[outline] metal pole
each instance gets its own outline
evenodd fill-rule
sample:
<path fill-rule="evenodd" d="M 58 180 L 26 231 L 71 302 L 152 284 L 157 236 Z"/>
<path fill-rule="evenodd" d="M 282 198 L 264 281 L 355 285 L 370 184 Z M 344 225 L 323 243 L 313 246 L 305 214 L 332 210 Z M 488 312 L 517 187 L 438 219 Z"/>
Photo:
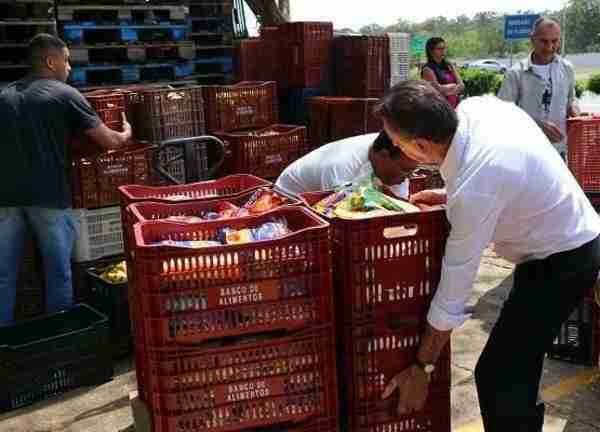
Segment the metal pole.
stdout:
<path fill-rule="evenodd" d="M 513 43 L 514 42 L 510 41 L 510 63 L 509 67 L 512 68 L 513 64 Z"/>

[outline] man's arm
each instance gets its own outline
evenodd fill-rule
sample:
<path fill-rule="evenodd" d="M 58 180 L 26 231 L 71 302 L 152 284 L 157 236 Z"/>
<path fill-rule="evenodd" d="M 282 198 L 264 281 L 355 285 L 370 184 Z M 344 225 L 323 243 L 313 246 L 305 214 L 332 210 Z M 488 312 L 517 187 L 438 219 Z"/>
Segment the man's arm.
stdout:
<path fill-rule="evenodd" d="M 518 72 L 512 68 L 511 70 L 506 71 L 500 90 L 498 92 L 497 97 L 508 102 L 518 103 L 519 97 L 519 85 Z"/>
<path fill-rule="evenodd" d="M 465 310 L 465 306 L 471 294 L 473 285 L 484 249 L 490 244 L 500 211 L 496 197 L 477 193 L 468 193 L 448 201 L 447 215 L 452 227 L 446 246 L 440 283 L 429 310 L 426 329 L 422 337 L 416 360 L 422 364 L 435 364 L 449 339 L 453 329 L 463 324 L 469 317 Z M 398 414 L 422 409 L 428 392 L 428 384 L 425 374 L 419 366 L 415 365 L 397 374 L 386 387 L 383 397 L 389 397 L 397 387 L 399 391 Z"/>
<path fill-rule="evenodd" d="M 580 114 L 580 110 L 576 102 L 576 94 L 575 90 L 576 82 L 575 73 L 572 65 L 567 63 L 567 68 L 569 80 L 569 86 L 567 106 L 567 118 L 574 117 L 578 116 Z"/>
<path fill-rule="evenodd" d="M 109 128 L 101 121 L 96 127 L 84 130 L 84 134 L 96 144 L 106 150 L 113 150 L 121 148 L 123 146 L 131 139 L 132 133 L 131 127 L 126 118 L 125 113 L 122 114 L 123 120 L 123 131 L 121 132 L 116 131 Z"/>

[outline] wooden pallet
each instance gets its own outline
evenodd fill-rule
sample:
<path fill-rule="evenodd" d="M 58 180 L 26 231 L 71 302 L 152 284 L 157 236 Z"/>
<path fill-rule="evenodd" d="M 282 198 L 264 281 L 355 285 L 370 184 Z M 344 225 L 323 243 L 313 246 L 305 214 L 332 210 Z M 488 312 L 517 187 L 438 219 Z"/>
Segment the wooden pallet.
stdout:
<path fill-rule="evenodd" d="M 195 56 L 195 51 L 193 43 L 189 42 L 181 42 L 177 43 L 165 43 L 142 45 L 116 45 L 74 46 L 70 48 L 71 60 L 72 64 L 91 64 L 114 63 L 142 63 L 154 61 L 171 60 L 192 60 Z"/>
<path fill-rule="evenodd" d="M 145 4 L 135 5 L 81 5 L 63 6 L 57 6 L 57 20 L 64 22 L 68 22 L 91 21 L 96 20 L 105 22 L 112 21 L 116 22 L 123 21 L 145 21 L 149 19 L 155 18 L 161 21 L 182 21 L 186 19 L 187 15 L 187 8 L 179 5 L 149 5 Z"/>
<path fill-rule="evenodd" d="M 87 87 L 106 84 L 113 85 L 136 83 L 166 81 L 164 80 L 174 81 L 180 79 L 187 78 L 193 74 L 194 66 L 192 62 L 181 62 L 177 63 L 155 63 L 139 65 L 130 64 L 128 65 L 101 65 L 79 66 L 73 67 L 68 81 L 73 85 Z"/>
<path fill-rule="evenodd" d="M 79 45 L 101 45 L 112 44 L 116 45 L 127 44 L 139 44 L 165 42 L 181 42 L 187 40 L 188 30 L 188 26 L 184 24 L 142 25 L 135 24 L 127 25 L 85 25 L 67 24 L 62 27 L 62 37 L 69 44 L 74 46 Z"/>
<path fill-rule="evenodd" d="M 47 1 L 27 2 L 0 2 L 0 21 L 25 21 L 33 19 L 42 20 L 54 19 L 54 5 L 52 1 L 45 0 Z"/>
<path fill-rule="evenodd" d="M 28 43 L 32 37 L 39 33 L 47 33 L 56 34 L 56 24 L 54 21 L 42 20 L 31 20 L 29 21 L 0 21 L 0 43 Z"/>

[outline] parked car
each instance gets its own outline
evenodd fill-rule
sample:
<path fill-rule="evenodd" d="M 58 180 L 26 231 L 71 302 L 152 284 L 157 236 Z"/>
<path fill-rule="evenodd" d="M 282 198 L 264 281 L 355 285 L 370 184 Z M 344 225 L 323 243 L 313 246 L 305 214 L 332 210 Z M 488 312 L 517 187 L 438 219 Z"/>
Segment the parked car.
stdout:
<path fill-rule="evenodd" d="M 491 71 L 503 74 L 507 71 L 507 66 L 501 63 L 496 60 L 490 59 L 483 59 L 485 60 L 480 60 L 472 62 L 466 63 L 462 66 L 465 68 L 472 69 L 478 69 Z"/>

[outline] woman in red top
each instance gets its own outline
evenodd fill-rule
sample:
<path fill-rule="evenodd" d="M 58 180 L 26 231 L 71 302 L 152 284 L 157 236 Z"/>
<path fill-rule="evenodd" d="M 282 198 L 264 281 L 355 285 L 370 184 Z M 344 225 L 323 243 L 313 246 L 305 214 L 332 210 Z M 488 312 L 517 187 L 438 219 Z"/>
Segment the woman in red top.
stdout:
<path fill-rule="evenodd" d="M 421 70 L 421 77 L 425 80 L 431 82 L 447 99 L 455 109 L 459 102 L 459 96 L 464 92 L 464 84 L 458 72 L 454 66 L 446 60 L 446 44 L 445 40 L 439 37 L 433 37 L 428 40 L 426 44 L 426 53 L 428 61 Z"/>

